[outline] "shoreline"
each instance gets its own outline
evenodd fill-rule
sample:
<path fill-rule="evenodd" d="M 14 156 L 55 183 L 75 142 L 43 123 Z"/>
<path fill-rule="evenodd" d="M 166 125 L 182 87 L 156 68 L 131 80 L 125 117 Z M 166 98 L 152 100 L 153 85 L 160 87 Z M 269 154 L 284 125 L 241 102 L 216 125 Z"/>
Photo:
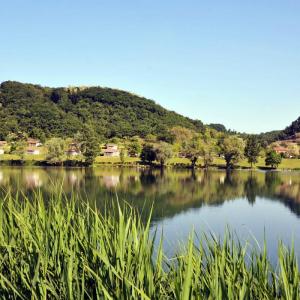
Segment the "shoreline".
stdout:
<path fill-rule="evenodd" d="M 180 164 L 166 164 L 163 168 L 158 164 L 149 165 L 147 164 L 142 164 L 138 162 L 131 163 L 109 162 L 95 163 L 91 166 L 86 166 L 84 162 L 78 161 L 66 161 L 61 165 L 49 164 L 44 161 L 34 160 L 0 160 L 0 167 L 26 167 L 49 168 L 63 168 L 67 169 L 94 168 L 105 168 L 109 167 L 114 168 L 134 168 L 142 170 L 150 169 L 157 170 L 161 169 L 168 170 L 172 169 L 175 170 L 194 170 L 190 165 L 182 163 Z M 275 168 L 259 166 L 252 168 L 250 167 L 237 165 L 234 168 L 228 169 L 223 165 L 217 164 L 212 164 L 210 167 L 206 168 L 198 164 L 194 169 L 196 171 L 204 171 L 206 170 L 211 171 L 215 170 L 226 171 L 268 171 L 285 172 L 300 171 L 300 167 L 292 168 L 280 168 L 282 167 Z"/>

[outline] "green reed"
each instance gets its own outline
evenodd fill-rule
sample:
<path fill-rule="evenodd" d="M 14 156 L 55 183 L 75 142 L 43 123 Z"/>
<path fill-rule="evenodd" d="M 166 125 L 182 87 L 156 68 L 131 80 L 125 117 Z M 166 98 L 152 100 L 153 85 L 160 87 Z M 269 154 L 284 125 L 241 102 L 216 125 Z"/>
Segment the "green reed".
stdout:
<path fill-rule="evenodd" d="M 228 234 L 221 241 L 211 236 L 204 236 L 197 245 L 192 234 L 186 247 L 173 258 L 168 258 L 164 255 L 161 240 L 158 247 L 154 247 L 155 236 L 150 231 L 150 215 L 146 224 L 140 217 L 138 213 L 129 207 L 122 208 L 118 205 L 101 213 L 86 202 L 66 198 L 61 193 L 46 200 L 39 194 L 34 195 L 30 200 L 25 197 L 12 196 L 8 194 L 0 199 L 0 299 L 300 299 L 299 285 L 300 281 L 298 266 L 293 248 L 287 249 L 279 242 L 278 266 L 274 269 L 268 260 L 266 246 L 261 250 L 250 250 L 247 244 L 242 245 Z"/>

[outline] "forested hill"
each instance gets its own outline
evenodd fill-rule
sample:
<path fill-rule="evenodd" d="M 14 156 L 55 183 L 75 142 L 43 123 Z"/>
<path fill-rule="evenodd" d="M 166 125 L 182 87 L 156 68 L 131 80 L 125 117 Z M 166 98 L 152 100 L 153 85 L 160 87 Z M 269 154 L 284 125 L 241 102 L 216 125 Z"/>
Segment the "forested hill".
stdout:
<path fill-rule="evenodd" d="M 271 143 L 278 140 L 283 140 L 288 139 L 294 136 L 295 134 L 300 133 L 300 116 L 298 119 L 294 121 L 288 126 L 283 130 L 280 130 L 268 132 L 263 133 L 259 135 L 260 138 L 268 143 Z"/>
<path fill-rule="evenodd" d="M 298 119 L 291 123 L 291 125 L 287 127 L 286 128 L 283 132 L 285 136 L 289 137 L 295 135 L 295 134 L 300 132 L 300 116 Z"/>
<path fill-rule="evenodd" d="M 143 137 L 149 134 L 154 134 L 158 136 L 167 136 L 169 127 L 180 126 L 200 131 L 205 127 L 201 121 L 190 119 L 174 112 L 165 109 L 153 101 L 121 90 L 97 87 L 51 88 L 11 81 L 7 81 L 0 84 L 0 139 L 4 139 L 10 132 L 22 131 L 33 137 L 44 138 L 53 136 L 66 137 L 71 137 L 77 132 L 87 128 L 92 131 L 99 137 L 109 138 L 114 137 L 133 136 L 137 135 Z"/>

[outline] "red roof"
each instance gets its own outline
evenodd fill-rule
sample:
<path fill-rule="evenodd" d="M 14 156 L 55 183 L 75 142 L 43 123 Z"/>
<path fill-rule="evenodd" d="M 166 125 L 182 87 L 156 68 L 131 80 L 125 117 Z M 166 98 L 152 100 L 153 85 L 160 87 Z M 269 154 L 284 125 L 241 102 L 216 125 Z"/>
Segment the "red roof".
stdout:
<path fill-rule="evenodd" d="M 287 152 L 288 150 L 288 149 L 283 147 L 278 146 L 273 148 L 275 149 L 274 150 L 277 152 Z"/>

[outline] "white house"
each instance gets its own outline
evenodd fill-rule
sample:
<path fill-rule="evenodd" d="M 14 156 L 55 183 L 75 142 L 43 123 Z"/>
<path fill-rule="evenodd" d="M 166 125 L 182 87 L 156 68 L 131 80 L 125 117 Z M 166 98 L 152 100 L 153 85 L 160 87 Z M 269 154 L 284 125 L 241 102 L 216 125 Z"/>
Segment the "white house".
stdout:
<path fill-rule="evenodd" d="M 4 153 L 4 149 L 1 149 L 0 147 L 0 155 L 3 155 Z"/>
<path fill-rule="evenodd" d="M 104 156 L 111 157 L 119 157 L 120 155 L 120 153 L 118 149 L 118 146 L 114 144 L 107 144 L 105 149 L 104 150 Z"/>
<path fill-rule="evenodd" d="M 38 147 L 42 146 L 42 142 L 41 144 L 40 140 L 31 138 L 28 138 L 27 142 L 29 147 Z"/>
<path fill-rule="evenodd" d="M 65 152 L 67 156 L 76 156 L 81 154 L 82 153 L 78 150 L 74 148 L 71 148 L 69 149 Z"/>

